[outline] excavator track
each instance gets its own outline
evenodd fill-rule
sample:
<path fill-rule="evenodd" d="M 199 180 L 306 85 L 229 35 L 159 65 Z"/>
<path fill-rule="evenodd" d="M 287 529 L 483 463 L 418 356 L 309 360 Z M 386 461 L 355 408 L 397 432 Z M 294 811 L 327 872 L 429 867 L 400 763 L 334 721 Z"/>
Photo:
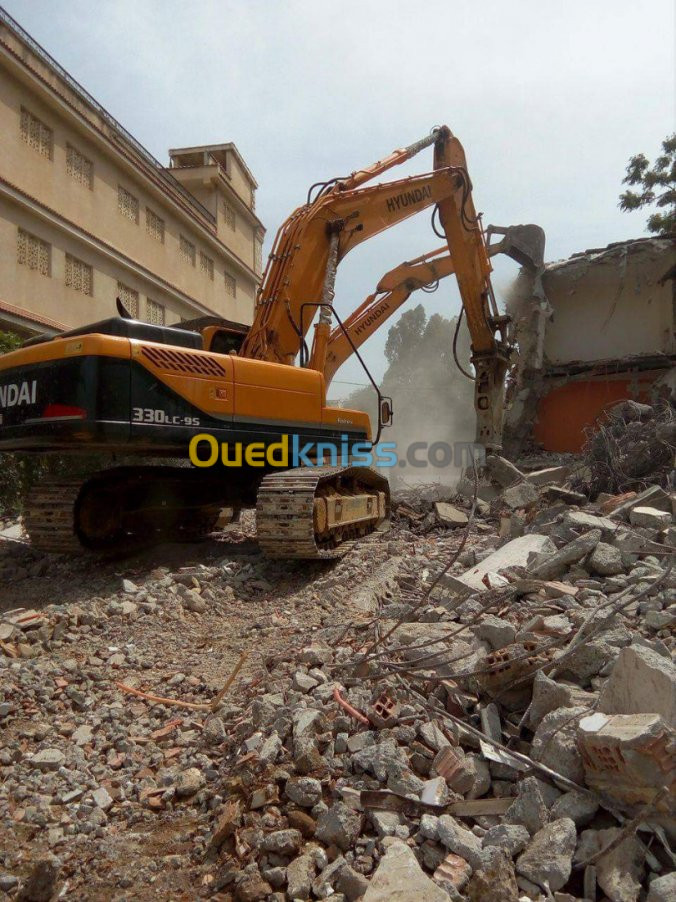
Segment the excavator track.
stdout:
<path fill-rule="evenodd" d="M 75 532 L 75 505 L 83 485 L 82 476 L 49 480 L 33 487 L 27 496 L 24 514 L 24 525 L 34 548 L 47 552 L 70 553 L 82 551 L 82 547 Z"/>
<path fill-rule="evenodd" d="M 258 542 L 265 555 L 272 558 L 329 560 L 344 556 L 357 540 L 371 532 L 389 516 L 389 489 L 387 481 L 375 471 L 364 467 L 302 467 L 264 476 L 258 491 L 256 517 Z M 361 508 L 361 512 L 350 516 L 349 506 Z M 345 509 L 344 519 L 341 523 L 341 512 Z"/>
<path fill-rule="evenodd" d="M 140 473 L 136 471 L 128 479 L 114 471 L 100 471 L 92 475 L 49 479 L 33 487 L 28 494 L 24 516 L 24 524 L 32 545 L 41 551 L 57 553 L 80 553 L 88 551 L 114 553 L 134 551 L 165 541 L 189 542 L 201 540 L 210 534 L 216 527 L 222 507 L 218 502 L 186 505 L 185 500 L 172 502 L 171 496 L 148 507 L 140 506 L 136 511 L 125 507 L 125 499 L 135 498 L 135 483 L 142 478 L 146 487 L 152 483 L 152 469 Z"/>

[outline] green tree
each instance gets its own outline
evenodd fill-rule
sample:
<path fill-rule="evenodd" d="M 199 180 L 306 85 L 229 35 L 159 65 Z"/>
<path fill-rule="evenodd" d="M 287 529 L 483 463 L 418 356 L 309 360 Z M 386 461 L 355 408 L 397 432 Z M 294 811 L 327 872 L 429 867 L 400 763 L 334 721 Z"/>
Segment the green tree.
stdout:
<path fill-rule="evenodd" d="M 423 305 L 419 304 L 415 308 L 405 311 L 395 325 L 390 328 L 385 347 L 385 355 L 390 366 L 396 366 L 408 357 L 411 352 L 418 349 L 426 324 L 426 315 Z"/>
<path fill-rule="evenodd" d="M 0 355 L 16 349 L 21 346 L 22 340 L 18 335 L 11 332 L 0 331 Z"/>
<path fill-rule="evenodd" d="M 651 166 L 650 162 L 644 154 L 638 154 L 630 158 L 623 183 L 637 188 L 637 190 L 628 189 L 620 195 L 619 206 L 623 211 L 631 211 L 654 205 L 660 209 L 650 215 L 647 222 L 647 230 L 654 234 L 670 233 L 676 230 L 676 132 L 662 141 L 662 152 Z"/>

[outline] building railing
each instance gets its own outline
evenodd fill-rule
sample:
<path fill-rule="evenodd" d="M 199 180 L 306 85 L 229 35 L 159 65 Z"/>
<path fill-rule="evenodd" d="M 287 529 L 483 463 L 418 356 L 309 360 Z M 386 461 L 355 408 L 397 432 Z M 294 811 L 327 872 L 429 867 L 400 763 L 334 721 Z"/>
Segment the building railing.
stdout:
<path fill-rule="evenodd" d="M 149 165 L 153 168 L 169 190 L 177 193 L 203 218 L 215 225 L 216 220 L 212 213 L 205 207 L 180 183 L 168 172 L 166 168 L 103 107 L 33 38 L 14 20 L 4 8 L 0 6 L 0 22 L 16 33 L 21 40 L 31 48 L 35 55 L 59 75 L 62 80 L 87 104 L 93 108 L 115 134 L 133 147 L 134 151 Z"/>

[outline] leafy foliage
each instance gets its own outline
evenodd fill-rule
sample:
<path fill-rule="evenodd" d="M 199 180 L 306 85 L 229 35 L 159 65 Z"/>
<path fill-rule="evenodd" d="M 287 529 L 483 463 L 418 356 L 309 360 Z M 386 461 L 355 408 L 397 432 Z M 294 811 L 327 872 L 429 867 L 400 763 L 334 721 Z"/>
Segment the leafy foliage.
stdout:
<path fill-rule="evenodd" d="M 659 209 L 650 215 L 647 222 L 647 230 L 654 234 L 670 233 L 676 231 L 676 132 L 662 141 L 662 152 L 651 166 L 650 162 L 642 152 L 630 158 L 623 183 L 638 188 L 637 190 L 628 189 L 620 195 L 619 206 L 624 211 L 631 211 L 654 205 Z"/>

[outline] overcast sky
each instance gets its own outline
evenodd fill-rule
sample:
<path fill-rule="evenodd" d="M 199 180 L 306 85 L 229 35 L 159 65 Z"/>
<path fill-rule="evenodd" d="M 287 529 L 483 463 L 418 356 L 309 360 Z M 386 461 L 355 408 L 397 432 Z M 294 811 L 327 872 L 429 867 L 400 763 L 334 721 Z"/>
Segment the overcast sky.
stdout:
<path fill-rule="evenodd" d="M 674 128 L 674 8 L 672 0 L 520 0 L 509 4 L 501 0 L 333 0 L 205 0 L 193 3 L 157 0 L 0 0 L 14 17 L 141 142 L 164 163 L 169 147 L 235 141 L 259 183 L 257 211 L 268 230 L 268 244 L 284 218 L 304 200 L 309 184 L 359 168 L 427 134 L 433 125 L 447 123 L 465 146 L 477 210 L 484 211 L 486 224 L 539 223 L 547 233 L 547 260 L 559 259 L 581 250 L 644 234 L 645 213 L 621 213 L 616 206 L 627 158 L 640 151 L 653 158 L 666 134 Z M 438 246 L 426 212 L 355 250 L 340 267 L 336 298 L 338 309 L 345 315 L 370 293 L 382 274 L 396 264 Z M 430 312 L 456 313 L 460 307 L 456 288 L 448 279 L 434 295 L 415 294 L 408 304 L 422 300 Z M 386 328 L 365 345 L 365 357 L 377 375 L 381 375 Z M 430 150 L 391 173 L 392 178 L 432 168 Z M 497 293 L 508 285 L 516 265 L 506 259 L 496 266 Z M 336 379 L 364 382 L 357 365 L 346 364 Z"/>

